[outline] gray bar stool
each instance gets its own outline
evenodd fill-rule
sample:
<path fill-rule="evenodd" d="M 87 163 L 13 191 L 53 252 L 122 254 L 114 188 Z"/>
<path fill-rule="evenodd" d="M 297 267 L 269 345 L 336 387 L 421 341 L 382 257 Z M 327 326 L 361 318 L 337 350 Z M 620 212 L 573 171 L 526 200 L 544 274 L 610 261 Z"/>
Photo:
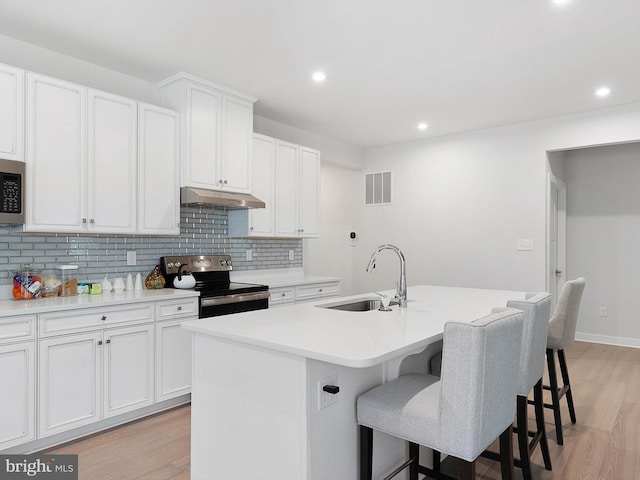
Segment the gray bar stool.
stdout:
<path fill-rule="evenodd" d="M 557 443 L 563 446 L 563 437 L 560 407 L 560 399 L 566 396 L 571 422 L 576 424 L 576 418 L 567 365 L 564 353 L 564 349 L 574 343 L 578 314 L 583 291 L 586 283 L 584 278 L 580 277 L 576 279 L 566 282 L 561 291 L 555 311 L 550 321 L 547 339 L 547 347 L 546 354 L 550 385 L 543 387 L 551 392 L 552 403 L 543 406 L 553 410 L 555 424 Z M 558 383 L 555 359 L 556 354 L 563 381 L 563 386 L 559 388 Z"/>
<path fill-rule="evenodd" d="M 524 300 L 511 300 L 507 302 L 507 307 L 522 310 L 524 314 L 524 323 L 517 389 L 516 418 L 514 429 L 517 435 L 520 457 L 520 461 L 516 460 L 514 464 L 522 469 L 524 480 L 532 480 L 530 457 L 539 443 L 546 470 L 552 469 L 549 449 L 546 436 L 544 416 L 542 376 L 544 372 L 545 355 L 549 322 L 551 310 L 551 294 L 546 293 L 527 294 Z M 528 418 L 527 411 L 529 394 L 533 389 L 534 395 L 533 403 L 535 412 L 536 430 L 530 432 L 528 428 Z M 486 451 L 483 456 L 494 459 L 498 459 L 494 452 Z"/>
<path fill-rule="evenodd" d="M 507 309 L 469 323 L 449 322 L 445 325 L 443 343 L 442 378 L 420 374 L 408 374 L 373 389 L 357 398 L 357 417 L 360 428 L 360 480 L 372 480 L 373 429 L 409 441 L 409 459 L 385 478 L 391 478 L 409 466 L 410 480 L 418 480 L 418 472 L 433 478 L 448 478 L 442 474 L 419 464 L 419 444 L 460 459 L 460 479 L 475 479 L 475 460 L 495 440 L 500 436 L 502 473 L 504 480 L 513 478 L 513 460 L 511 427 L 515 412 L 516 389 L 523 328 L 523 312 L 513 309 Z"/>

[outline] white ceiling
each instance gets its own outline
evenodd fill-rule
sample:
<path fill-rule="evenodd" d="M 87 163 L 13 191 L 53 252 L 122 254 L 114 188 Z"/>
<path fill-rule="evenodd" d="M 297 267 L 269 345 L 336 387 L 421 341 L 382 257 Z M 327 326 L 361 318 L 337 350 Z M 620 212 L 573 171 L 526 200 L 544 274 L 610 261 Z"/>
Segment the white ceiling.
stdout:
<path fill-rule="evenodd" d="M 388 144 L 640 101 L 640 0 L 574 0 L 564 6 L 541 0 L 0 0 L 0 33 L 153 82 L 183 70 L 260 98 L 254 109 L 258 115 L 364 147 Z M 314 84 L 309 77 L 317 68 L 327 72 L 327 80 L 321 85 Z M 593 96 L 596 86 L 609 85 L 613 94 L 604 99 Z M 424 133 L 415 128 L 420 120 L 430 124 Z"/>

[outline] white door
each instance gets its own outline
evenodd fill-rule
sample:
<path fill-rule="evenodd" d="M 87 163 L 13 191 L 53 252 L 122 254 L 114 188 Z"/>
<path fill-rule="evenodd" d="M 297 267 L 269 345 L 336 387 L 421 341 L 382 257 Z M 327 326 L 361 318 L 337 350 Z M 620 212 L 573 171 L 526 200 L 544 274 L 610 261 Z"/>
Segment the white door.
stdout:
<path fill-rule="evenodd" d="M 223 96 L 223 102 L 221 131 L 222 145 L 221 179 L 224 183 L 220 186 L 226 190 L 247 193 L 251 192 L 251 151 L 253 128 L 253 107 L 252 103 L 229 97 Z"/>
<path fill-rule="evenodd" d="M 34 341 L 0 346 L 0 383 L 3 387 L 0 397 L 0 450 L 33 440 L 35 432 L 35 362 Z"/>
<path fill-rule="evenodd" d="M 78 232 L 84 231 L 87 223 L 86 206 L 86 158 L 85 115 L 86 89 L 78 85 L 44 76 L 29 73 L 27 84 L 27 138 L 26 187 L 28 199 L 27 207 L 26 229 L 33 231 Z"/>
<path fill-rule="evenodd" d="M 299 189 L 298 176 L 298 146 L 280 141 L 276 141 L 276 157 L 275 202 L 276 235 L 294 237 L 299 236 L 298 213 L 298 193 Z"/>
<path fill-rule="evenodd" d="M 94 422 L 101 418 L 101 372 L 102 332 L 90 332 L 51 338 L 46 338 L 39 341 L 39 355 L 38 428 L 40 438 Z"/>
<path fill-rule="evenodd" d="M 24 126 L 23 122 L 24 116 L 24 72 L 23 70 L 0 64 L 0 158 L 13 160 L 24 161 Z"/>
<path fill-rule="evenodd" d="M 255 134 L 253 138 L 252 155 L 252 194 L 266 203 L 265 208 L 255 209 L 249 209 L 249 235 L 256 236 L 273 236 L 274 230 L 274 185 L 275 163 L 275 139 L 264 135 Z"/>
<path fill-rule="evenodd" d="M 153 404 L 154 399 L 153 394 L 154 361 L 153 348 L 153 323 L 131 327 L 105 330 L 103 350 L 104 360 L 104 418 Z"/>
<path fill-rule="evenodd" d="M 156 323 L 156 403 L 165 400 L 191 392 L 191 348 L 192 337 L 191 332 L 180 327 L 181 323 L 187 320 L 197 319 L 197 317 L 187 317 L 176 320 L 164 321 Z"/>
<path fill-rule="evenodd" d="M 148 104 L 139 103 L 138 107 L 139 115 L 138 192 L 138 232 L 143 234 L 170 235 L 177 235 L 181 232 L 179 226 L 180 218 L 180 204 L 178 162 L 177 112 Z"/>
<path fill-rule="evenodd" d="M 95 90 L 89 90 L 88 95 L 88 229 L 93 232 L 118 233 L 135 233 L 136 226 L 137 194 L 137 101 Z"/>
<path fill-rule="evenodd" d="M 300 236 L 305 237 L 315 237 L 319 236 L 319 219 L 320 177 L 320 152 L 303 147 L 301 147 L 300 152 L 299 179 L 299 214 Z"/>
<path fill-rule="evenodd" d="M 566 280 L 566 183 L 552 176 L 549 182 L 549 210 L 548 215 L 549 221 L 548 230 L 549 234 L 548 243 L 548 270 L 547 289 L 552 295 L 552 308 L 555 308 L 560 291 Z"/>

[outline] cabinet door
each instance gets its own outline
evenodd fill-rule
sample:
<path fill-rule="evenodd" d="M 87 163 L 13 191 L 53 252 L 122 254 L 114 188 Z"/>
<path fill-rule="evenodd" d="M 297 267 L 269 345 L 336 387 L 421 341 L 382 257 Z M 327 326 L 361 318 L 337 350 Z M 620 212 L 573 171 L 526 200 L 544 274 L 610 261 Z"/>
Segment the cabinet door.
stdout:
<path fill-rule="evenodd" d="M 154 362 L 153 349 L 153 323 L 139 326 L 105 330 L 104 335 L 104 417 L 108 417 L 153 404 L 153 393 Z"/>
<path fill-rule="evenodd" d="M 146 234 L 159 234 L 175 235 L 179 234 L 180 211 L 178 160 L 177 113 L 160 107 L 140 103 L 138 107 L 139 111 L 139 126 L 138 189 L 138 232 Z"/>
<path fill-rule="evenodd" d="M 43 339 L 39 341 L 39 355 L 38 428 L 40 438 L 94 422 L 101 418 L 100 406 L 101 402 L 101 331 Z"/>
<path fill-rule="evenodd" d="M 0 158 L 13 160 L 24 161 L 24 71 L 6 65 L 0 64 Z"/>
<path fill-rule="evenodd" d="M 134 233 L 136 228 L 137 182 L 136 168 L 137 164 L 137 102 L 130 99 L 93 90 L 88 91 L 88 229 L 93 232 L 118 233 Z"/>
<path fill-rule="evenodd" d="M 209 89 L 202 88 L 192 84 L 187 84 L 187 92 L 186 135 L 184 136 L 186 144 L 186 159 L 183 184 L 196 187 L 207 188 L 219 188 L 219 182 L 221 178 L 217 170 L 220 153 L 219 137 L 221 101 L 220 94 Z"/>
<path fill-rule="evenodd" d="M 47 77 L 29 73 L 27 85 L 27 145 L 26 185 L 28 201 L 26 211 L 26 230 L 35 231 L 79 232 L 84 230 L 87 220 L 85 204 L 86 173 L 85 114 L 86 90 L 81 86 Z"/>
<path fill-rule="evenodd" d="M 0 346 L 0 382 L 3 392 L 0 396 L 0 450 L 29 441 L 34 439 L 35 411 L 35 366 L 34 341 L 10 345 Z"/>
<path fill-rule="evenodd" d="M 221 175 L 222 183 L 221 187 L 227 190 L 247 193 L 251 192 L 251 153 L 253 122 L 253 107 L 252 103 L 231 97 L 223 96 L 222 123 L 221 127 L 222 149 Z"/>
<path fill-rule="evenodd" d="M 156 402 L 165 400 L 191 392 L 191 332 L 181 328 L 181 322 L 197 319 L 197 316 L 161 322 L 156 324 Z"/>
<path fill-rule="evenodd" d="M 274 232 L 274 215 L 275 211 L 274 204 L 275 151 L 275 139 L 269 137 L 255 134 L 253 139 L 252 152 L 252 194 L 266 203 L 265 208 L 248 210 L 249 218 L 249 235 L 254 236 L 272 236 Z"/>
<path fill-rule="evenodd" d="M 280 141 L 276 141 L 276 175 L 275 186 L 276 228 L 276 235 L 281 236 L 289 236 L 294 237 L 299 236 L 298 215 L 298 146 L 293 144 Z"/>
<path fill-rule="evenodd" d="M 315 237 L 319 236 L 319 219 L 320 177 L 320 152 L 301 146 L 300 151 L 299 178 L 299 220 L 300 236 L 305 237 Z"/>

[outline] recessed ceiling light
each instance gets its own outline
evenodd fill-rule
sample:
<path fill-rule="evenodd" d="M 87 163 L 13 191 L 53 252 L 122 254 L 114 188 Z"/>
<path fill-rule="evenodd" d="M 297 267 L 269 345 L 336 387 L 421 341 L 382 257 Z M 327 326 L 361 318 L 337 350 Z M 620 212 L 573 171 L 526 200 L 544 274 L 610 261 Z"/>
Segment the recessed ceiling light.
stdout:
<path fill-rule="evenodd" d="M 326 79 L 326 75 L 324 72 L 320 71 L 317 71 L 313 73 L 312 78 L 316 83 L 321 83 Z"/>
<path fill-rule="evenodd" d="M 608 87 L 600 87 L 595 91 L 595 95 L 599 97 L 604 97 L 608 96 L 611 92 L 611 89 Z"/>
<path fill-rule="evenodd" d="M 553 3 L 556 4 L 560 5 L 570 3 L 571 0 L 552 0 Z"/>
<path fill-rule="evenodd" d="M 422 122 L 417 125 L 417 127 L 418 129 L 423 131 L 428 129 L 428 124 Z"/>

